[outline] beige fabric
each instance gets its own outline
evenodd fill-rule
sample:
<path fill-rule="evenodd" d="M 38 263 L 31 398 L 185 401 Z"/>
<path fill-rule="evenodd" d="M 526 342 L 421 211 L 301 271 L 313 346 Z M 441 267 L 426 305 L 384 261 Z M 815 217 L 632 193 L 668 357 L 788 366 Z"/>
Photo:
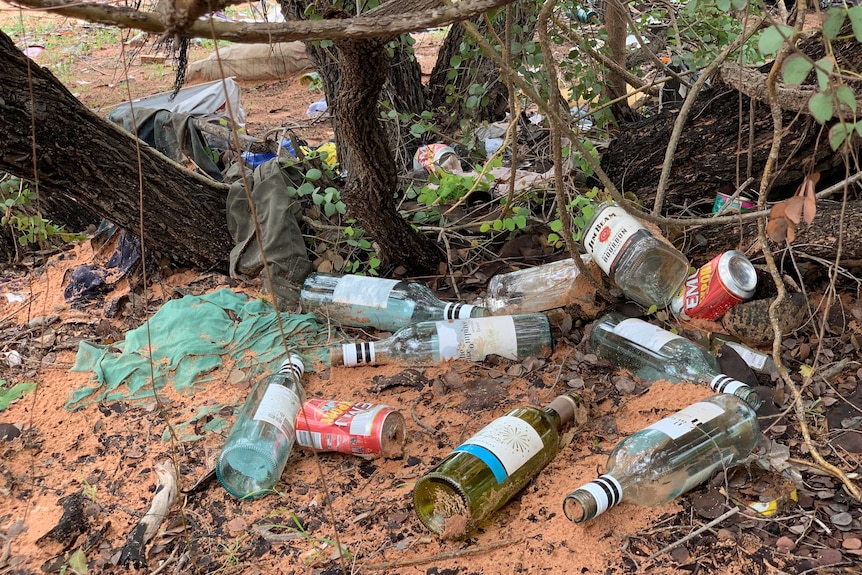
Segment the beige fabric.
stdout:
<path fill-rule="evenodd" d="M 244 80 L 272 80 L 284 78 L 312 66 L 304 45 L 300 41 L 294 42 L 267 44 L 232 44 L 218 49 L 218 56 L 221 61 L 221 70 L 215 51 L 204 59 L 190 63 L 186 81 L 206 81 L 220 79 L 223 73 L 225 77 L 233 77 Z"/>

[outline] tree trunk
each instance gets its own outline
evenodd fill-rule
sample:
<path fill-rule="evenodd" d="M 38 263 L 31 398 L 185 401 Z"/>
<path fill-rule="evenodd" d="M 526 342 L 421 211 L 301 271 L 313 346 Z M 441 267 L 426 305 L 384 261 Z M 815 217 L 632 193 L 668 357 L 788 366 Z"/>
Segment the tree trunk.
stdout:
<path fill-rule="evenodd" d="M 464 44 L 475 49 L 475 41 L 467 35 L 461 23 L 455 23 L 451 27 L 439 50 L 427 87 L 428 98 L 434 110 L 445 110 L 445 119 L 450 124 L 442 126 L 443 132 L 457 127 L 462 119 L 468 119 L 477 123 L 499 121 L 505 118 L 508 107 L 508 93 L 496 63 L 481 52 L 465 58 L 457 69 L 457 76 L 449 78 L 452 56 L 465 56 Z M 513 27 L 520 32 L 512 39 L 522 44 L 533 35 L 537 10 L 534 3 L 514 2 L 513 7 Z M 468 90 L 473 84 L 486 86 L 483 95 L 485 102 L 474 108 L 466 108 Z M 489 33 L 484 15 L 468 21 L 486 37 Z M 503 39 L 505 31 L 505 19 L 502 13 L 494 24 L 494 34 Z"/>
<path fill-rule="evenodd" d="M 420 68 L 404 35 L 395 45 L 391 59 L 387 66 L 388 70 L 388 78 L 384 87 L 386 99 L 398 113 L 418 114 L 426 108 Z M 341 70 L 335 51 L 332 47 L 321 46 L 321 42 L 305 42 L 307 49 L 316 71 L 320 74 L 324 89 L 326 99 L 334 118 L 333 126 L 341 167 L 350 172 L 349 160 L 348 143 L 343 139 L 334 110 L 337 108 Z M 402 130 L 395 122 L 387 130 L 390 148 L 397 151 L 398 164 L 403 170 L 407 165 L 408 158 L 412 163 L 412 151 L 399 150 L 400 143 L 412 139 L 409 135 L 409 125 Z M 308 6 L 314 3 L 310 0 L 281 0 L 282 12 L 287 20 L 300 20 L 307 19 L 305 12 Z M 342 6 L 344 10 L 352 13 L 356 12 L 356 7 L 351 1 Z"/>
<path fill-rule="evenodd" d="M 839 238 L 841 239 L 841 265 L 853 267 L 862 267 L 862 226 L 858 226 L 862 218 L 862 201 L 854 200 L 847 203 L 842 228 L 841 215 L 841 202 L 819 200 L 815 219 L 810 226 L 803 223 L 797 227 L 794 241 L 791 245 L 797 254 L 798 263 L 805 260 L 800 254 L 833 262 L 837 253 Z M 691 232 L 691 246 L 686 252 L 693 264 L 698 267 L 714 256 L 717 250 L 728 249 L 738 249 L 745 250 L 757 240 L 757 220 L 750 220 L 741 224 L 705 226 Z M 772 250 L 777 251 L 787 246 L 771 244 Z M 784 261 L 780 254 L 776 254 L 779 260 Z M 794 263 L 788 262 L 788 266 L 792 267 Z"/>
<path fill-rule="evenodd" d="M 752 189 L 757 190 L 772 143 L 773 125 L 769 104 L 765 101 L 765 89 L 758 91 L 756 79 L 761 77 L 764 85 L 771 63 L 758 70 L 749 70 L 742 82 L 736 79 L 737 73 L 721 74 L 724 80 L 714 79 L 712 88 L 701 93 L 689 115 L 674 156 L 663 212 L 678 212 L 684 206 L 700 213 L 710 212 L 716 193 L 735 190 L 749 176 L 754 178 Z M 833 120 L 821 127 L 807 112 L 807 99 L 815 89 L 814 75 L 810 73 L 808 81 L 799 88 L 779 86 L 778 97 L 783 110 L 782 119 L 783 132 L 779 159 L 773 172 L 769 201 L 784 199 L 793 194 L 805 175 L 812 170 L 821 172 L 820 189 L 844 178 L 844 156 L 832 151 L 827 136 Z M 643 122 L 624 126 L 602 157 L 602 166 L 621 191 L 634 194 L 651 209 L 677 111 L 666 110 Z M 850 36 L 849 40 L 831 42 L 840 69 L 857 73 L 862 67 L 862 45 Z M 815 60 L 824 56 L 821 36 L 814 36 L 799 44 L 799 49 Z M 862 82 L 847 80 L 858 95 Z M 796 92 L 806 97 L 792 98 Z"/>
<path fill-rule="evenodd" d="M 143 179 L 144 240 L 147 247 L 171 256 L 176 260 L 205 268 L 215 267 L 225 272 L 232 243 L 227 227 L 225 200 L 227 187 L 184 169 L 145 144 L 141 144 L 141 159 L 138 165 L 135 139 L 121 128 L 97 116 L 81 104 L 52 74 L 27 58 L 4 33 L 0 31 L 0 149 L 0 170 L 34 182 L 38 174 L 39 204 L 44 214 L 58 224 L 92 222 L 105 218 L 135 234 L 140 230 L 139 216 L 140 212 L 139 173 Z M 32 85 L 28 84 L 28 67 L 32 76 Z M 35 139 L 36 162 L 32 152 Z"/>
<path fill-rule="evenodd" d="M 381 260 L 391 265 L 401 265 L 413 273 L 434 272 L 443 255 L 434 243 L 414 230 L 408 222 L 398 213 L 393 199 L 397 183 L 394 157 L 377 111 L 381 88 L 388 75 L 389 61 L 382 40 L 336 41 L 341 64 L 340 87 L 335 117 L 348 150 L 350 169 L 342 196 L 350 214 L 355 217 L 360 227 L 375 240 Z"/>

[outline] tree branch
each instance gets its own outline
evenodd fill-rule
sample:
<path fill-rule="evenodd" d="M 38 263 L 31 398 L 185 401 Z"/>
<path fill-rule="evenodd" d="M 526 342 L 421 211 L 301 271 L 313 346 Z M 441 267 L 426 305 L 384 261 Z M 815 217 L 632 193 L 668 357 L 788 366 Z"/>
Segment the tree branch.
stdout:
<path fill-rule="evenodd" d="M 378 37 L 393 37 L 401 34 L 444 25 L 469 19 L 474 16 L 505 5 L 514 0 L 465 0 L 454 5 L 425 9 L 418 12 L 410 2 L 393 1 L 383 4 L 380 11 L 372 11 L 354 18 L 298 21 L 275 23 L 249 23 L 197 20 L 186 29 L 178 32 L 181 37 L 217 39 L 239 43 L 261 43 L 331 39 L 358 39 Z M 67 0 L 12 0 L 11 4 L 22 8 L 42 11 L 123 28 L 132 28 L 159 35 L 168 31 L 165 25 L 155 12 L 144 12 L 126 7 L 94 3 L 80 3 Z M 398 4 L 404 6 L 400 13 L 392 14 L 394 10 Z"/>

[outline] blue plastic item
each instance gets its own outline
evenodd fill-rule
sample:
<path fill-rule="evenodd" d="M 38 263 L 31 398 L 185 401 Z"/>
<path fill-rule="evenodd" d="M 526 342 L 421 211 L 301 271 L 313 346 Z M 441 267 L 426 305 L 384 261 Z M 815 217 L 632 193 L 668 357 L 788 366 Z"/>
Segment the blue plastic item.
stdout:
<path fill-rule="evenodd" d="M 259 153 L 243 152 L 242 157 L 246 165 L 251 168 L 254 168 L 263 163 L 272 159 L 276 158 L 276 154 L 268 153 Z"/>

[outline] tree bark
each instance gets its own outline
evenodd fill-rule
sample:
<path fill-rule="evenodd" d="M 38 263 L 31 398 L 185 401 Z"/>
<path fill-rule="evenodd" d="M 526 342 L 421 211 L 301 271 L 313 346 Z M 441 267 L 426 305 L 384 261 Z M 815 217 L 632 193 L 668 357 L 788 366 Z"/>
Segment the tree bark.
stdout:
<path fill-rule="evenodd" d="M 754 74 L 751 70 L 738 85 L 752 95 L 743 94 L 719 79 L 714 79 L 712 88 L 701 92 L 690 114 L 675 154 L 663 212 L 677 214 L 684 208 L 699 214 L 710 212 L 717 193 L 735 189 L 750 176 L 754 178 L 753 188 L 757 188 L 772 144 L 773 124 L 769 104 L 758 99 L 764 97 L 755 80 L 769 72 L 770 63 Z M 793 194 L 804 176 L 812 170 L 821 172 L 821 188 L 844 179 L 844 157 L 832 151 L 827 137 L 832 121 L 821 127 L 807 112 L 807 100 L 803 106 L 783 85 L 777 89 L 779 104 L 786 107 L 782 117 L 783 131 L 779 160 L 774 170 L 768 201 L 782 200 Z M 646 206 L 652 205 L 661 172 L 661 168 L 676 118 L 676 111 L 666 110 L 643 122 L 625 125 L 602 156 L 601 166 L 622 192 L 634 194 Z M 831 42 L 838 63 L 836 67 L 850 74 L 862 71 L 862 45 L 849 34 L 849 40 Z M 814 36 L 800 43 L 798 48 L 814 60 L 824 57 L 822 37 Z M 798 91 L 809 94 L 816 83 L 813 72 Z M 862 82 L 847 80 L 858 95 Z M 748 174 L 749 155 L 752 169 Z"/>
<path fill-rule="evenodd" d="M 378 114 L 378 101 L 383 84 L 388 75 L 389 61 L 382 40 L 336 41 L 341 65 L 340 87 L 335 117 L 347 147 L 350 169 L 342 197 L 351 216 L 355 217 L 360 227 L 375 240 L 380 259 L 388 264 L 404 266 L 408 271 L 415 273 L 434 272 L 443 254 L 432 241 L 418 233 L 396 210 L 394 199 L 397 181 L 394 157 Z"/>
<path fill-rule="evenodd" d="M 443 132 L 458 127 L 460 119 L 469 119 L 476 122 L 494 122 L 504 119 L 508 108 L 508 92 L 495 62 L 481 53 L 463 61 L 455 79 L 447 77 L 452 69 L 451 60 L 453 56 L 465 54 L 462 43 L 475 47 L 473 39 L 467 36 L 461 23 L 452 25 L 440 48 L 427 85 L 428 98 L 434 110 L 445 110 L 445 120 L 450 124 L 442 126 Z M 522 44 L 533 35 L 536 10 L 535 3 L 515 2 L 513 6 L 513 27 L 520 32 L 512 39 Z M 468 89 L 472 84 L 485 85 L 486 89 L 483 95 L 487 100 L 484 104 L 472 109 L 466 107 Z M 489 32 L 484 16 L 480 16 L 469 20 L 479 32 L 487 36 Z M 503 39 L 506 19 L 501 15 L 494 25 L 494 34 Z"/>
<path fill-rule="evenodd" d="M 143 212 L 143 239 L 148 248 L 162 252 L 181 262 L 225 271 L 232 242 L 227 227 L 225 200 L 227 187 L 190 172 L 141 142 L 139 163 L 135 139 L 119 127 L 99 117 L 86 108 L 48 71 L 38 66 L 19 51 L 7 35 L 0 31 L 0 152 L 0 170 L 31 181 L 38 181 L 39 206 L 45 216 L 59 224 L 92 222 L 105 218 L 137 235 L 140 229 L 139 213 Z M 139 177 L 143 180 L 143 207 L 142 211 Z M 28 82 L 28 70 L 33 82 Z"/>
<path fill-rule="evenodd" d="M 426 108 L 420 68 L 411 48 L 405 41 L 397 42 L 388 66 L 389 73 L 385 87 L 387 100 L 398 113 L 418 114 Z M 333 48 L 321 46 L 320 42 L 306 42 L 306 48 L 316 70 L 320 75 L 324 86 L 325 97 L 335 119 L 333 125 L 341 167 L 349 172 L 351 168 L 349 161 L 348 143 L 344 140 L 334 111 L 338 105 L 338 99 L 341 67 Z M 309 0 L 281 0 L 282 12 L 287 20 L 304 20 L 307 7 L 313 3 Z M 407 126 L 402 131 L 397 124 L 387 131 L 391 149 L 397 150 L 401 142 L 411 139 Z M 408 158 L 412 163 L 412 153 L 400 150 L 398 154 L 400 167 L 405 169 Z M 356 6 L 344 6 L 344 10 L 355 12 Z"/>

